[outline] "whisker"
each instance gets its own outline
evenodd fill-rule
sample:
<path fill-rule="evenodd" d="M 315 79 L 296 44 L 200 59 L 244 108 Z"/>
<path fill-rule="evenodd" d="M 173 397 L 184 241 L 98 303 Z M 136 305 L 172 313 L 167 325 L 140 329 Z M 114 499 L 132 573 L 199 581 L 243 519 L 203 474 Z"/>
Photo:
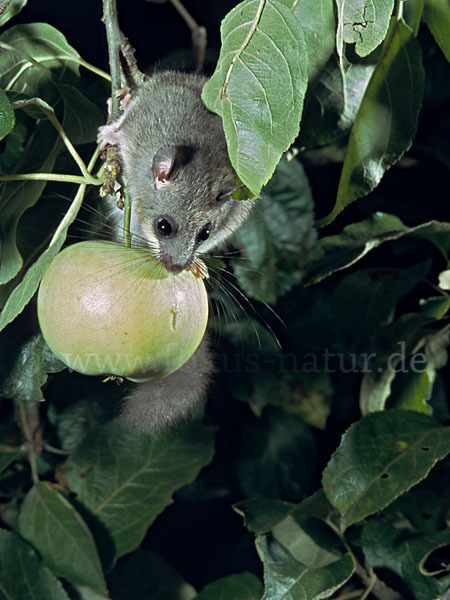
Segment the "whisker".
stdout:
<path fill-rule="evenodd" d="M 246 307 L 250 308 L 251 313 L 256 317 L 261 320 L 264 325 L 272 335 L 278 346 L 281 350 L 281 344 L 276 334 L 273 329 L 264 317 L 259 313 L 250 300 L 240 288 L 227 279 L 227 283 L 233 290 L 243 301 Z M 272 307 L 266 302 L 262 300 L 258 300 L 278 321 L 283 327 L 286 327 L 285 323 Z M 219 267 L 219 270 L 226 275 L 237 279 L 235 274 L 231 273 L 227 270 Z M 241 303 L 239 301 L 239 305 L 244 310 Z"/>

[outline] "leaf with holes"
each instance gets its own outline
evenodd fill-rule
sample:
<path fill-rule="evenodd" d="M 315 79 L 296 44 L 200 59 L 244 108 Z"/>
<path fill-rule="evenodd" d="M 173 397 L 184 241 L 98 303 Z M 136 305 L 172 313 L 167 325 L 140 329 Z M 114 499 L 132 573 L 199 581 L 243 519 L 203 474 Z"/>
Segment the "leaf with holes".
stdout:
<path fill-rule="evenodd" d="M 450 452 L 450 427 L 439 426 L 435 420 L 423 414 L 411 411 L 391 410 L 372 414 L 353 424 L 343 436 L 339 447 L 335 452 L 323 473 L 322 484 L 329 500 L 342 514 L 342 530 L 383 508 L 396 498 L 426 477 L 433 466 Z"/>
<path fill-rule="evenodd" d="M 202 97 L 207 107 L 222 117 L 231 162 L 241 180 L 255 196 L 259 195 L 262 186 L 270 179 L 281 156 L 292 144 L 298 133 L 307 81 L 307 65 L 308 61 L 303 31 L 299 22 L 286 4 L 279 0 L 246 0 L 235 7 L 225 18 L 221 27 L 222 46 L 216 71 L 204 87 Z"/>
<path fill-rule="evenodd" d="M 394 0 L 372 0 L 370 3 L 365 0 L 336 0 L 337 8 L 338 22 L 337 35 L 337 49 L 342 56 L 344 49 L 344 44 L 350 44 L 354 43 L 356 52 L 362 57 L 366 56 L 372 52 L 385 38 L 394 5 Z"/>
<path fill-rule="evenodd" d="M 414 593 L 414 600 L 446 599 L 450 584 L 450 569 L 447 558 L 450 547 L 450 530 L 443 530 L 422 534 L 416 531 L 393 527 L 385 522 L 375 521 L 369 521 L 363 525 L 361 540 L 364 556 L 373 569 L 385 569 L 398 575 Z"/>

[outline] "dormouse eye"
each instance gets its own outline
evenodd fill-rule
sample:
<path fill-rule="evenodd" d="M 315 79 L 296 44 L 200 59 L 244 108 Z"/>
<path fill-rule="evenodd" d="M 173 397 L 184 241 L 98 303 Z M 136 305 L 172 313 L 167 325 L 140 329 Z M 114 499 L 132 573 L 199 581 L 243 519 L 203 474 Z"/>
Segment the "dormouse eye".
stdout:
<path fill-rule="evenodd" d="M 208 239 L 210 235 L 211 231 L 211 225 L 209 222 L 199 233 L 197 237 L 198 241 L 204 241 Z"/>
<path fill-rule="evenodd" d="M 176 231 L 176 226 L 173 221 L 166 217 L 162 217 L 157 219 L 154 225 L 155 231 L 158 236 L 166 238 L 175 235 Z"/>

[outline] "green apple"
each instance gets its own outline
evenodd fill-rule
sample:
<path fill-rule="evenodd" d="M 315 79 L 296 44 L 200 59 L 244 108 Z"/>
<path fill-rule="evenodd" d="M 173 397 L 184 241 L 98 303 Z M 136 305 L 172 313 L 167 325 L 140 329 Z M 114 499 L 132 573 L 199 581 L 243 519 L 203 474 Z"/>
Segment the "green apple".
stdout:
<path fill-rule="evenodd" d="M 44 339 L 55 354 L 73 370 L 90 375 L 120 375 L 134 381 L 144 381 L 163 377 L 178 369 L 191 357 L 200 343 L 205 331 L 208 315 L 208 302 L 204 283 L 191 272 L 185 271 L 177 275 L 168 274 L 147 249 L 137 247 L 129 248 L 112 242 L 98 241 L 86 241 L 69 246 L 56 256 L 43 276 L 38 295 L 38 317 Z"/>

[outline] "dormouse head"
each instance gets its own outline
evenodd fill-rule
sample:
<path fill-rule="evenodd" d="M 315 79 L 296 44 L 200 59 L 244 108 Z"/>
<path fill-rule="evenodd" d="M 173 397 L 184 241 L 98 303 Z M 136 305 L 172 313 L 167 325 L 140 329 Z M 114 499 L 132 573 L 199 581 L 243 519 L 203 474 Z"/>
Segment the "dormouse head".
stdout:
<path fill-rule="evenodd" d="M 101 128 L 99 138 L 100 143 L 117 145 L 124 169 L 124 178 L 131 200 L 131 229 L 137 243 L 145 243 L 153 247 L 163 266 L 170 272 L 176 273 L 187 267 L 202 254 L 208 252 L 232 234 L 245 220 L 254 204 L 254 200 L 238 200 L 232 197 L 239 182 L 228 157 L 227 145 L 221 119 L 205 107 L 201 99 L 201 91 L 206 79 L 198 75 L 170 72 L 165 72 L 153 76 L 139 88 L 118 120 Z"/>
<path fill-rule="evenodd" d="M 219 149 L 213 149 L 208 153 L 194 145 L 184 144 L 168 144 L 158 149 L 151 160 L 151 180 L 136 173 L 129 177 L 129 184 L 133 210 L 135 214 L 132 224 L 155 250 L 160 261 L 167 271 L 175 274 L 192 265 L 193 261 L 216 246 L 234 232 L 247 217 L 252 207 L 252 202 L 234 199 L 233 195 L 237 188 L 237 177 L 225 153 Z"/>

